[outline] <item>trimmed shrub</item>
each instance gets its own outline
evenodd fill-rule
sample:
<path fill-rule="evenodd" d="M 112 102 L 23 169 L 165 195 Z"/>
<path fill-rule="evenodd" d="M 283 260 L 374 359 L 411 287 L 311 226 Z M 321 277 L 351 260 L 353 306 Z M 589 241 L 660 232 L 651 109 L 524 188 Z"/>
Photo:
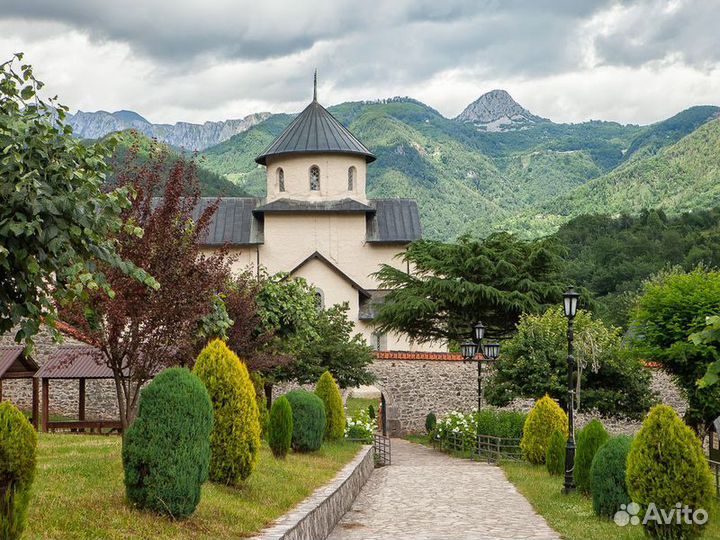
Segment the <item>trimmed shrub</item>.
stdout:
<path fill-rule="evenodd" d="M 620 511 L 623 504 L 627 505 L 631 502 L 626 485 L 626 472 L 627 458 L 633 438 L 626 436 L 619 436 L 610 439 L 598 450 L 592 462 L 590 476 L 591 480 L 593 508 L 596 515 L 612 518 L 616 512 Z"/>
<path fill-rule="evenodd" d="M 429 412 L 426 417 L 425 421 L 425 425 L 426 431 L 429 434 L 435 430 L 437 424 L 437 420 L 436 416 L 434 412 Z"/>
<path fill-rule="evenodd" d="M 30 489 L 35 475 L 37 438 L 36 432 L 25 416 L 15 406 L 8 402 L 1 402 L 0 407 L 0 540 L 10 540 L 20 538 L 27 522 L 27 512 L 30 496 Z"/>
<path fill-rule="evenodd" d="M 170 368 L 160 373 L 142 390 L 138 416 L 124 435 L 122 453 L 125 476 L 126 493 L 129 500 L 136 507 L 170 515 L 174 518 L 183 518 L 193 513 L 200 500 L 202 483 L 207 480 L 210 460 L 210 435 L 213 423 L 212 405 L 206 389 L 199 378 L 184 368 Z"/>
<path fill-rule="evenodd" d="M 553 432 L 560 431 L 566 436 L 568 435 L 568 416 L 553 399 L 547 395 L 537 401 L 525 420 L 522 439 L 520 445 L 524 459 L 534 464 L 545 464 L 546 457 L 549 440 Z"/>
<path fill-rule="evenodd" d="M 315 393 L 324 403 L 326 420 L 325 429 L 325 438 L 328 440 L 337 440 L 344 436 L 346 423 L 344 406 L 340 390 L 335 380 L 329 371 L 325 371 L 320 377 L 316 386 Z"/>
<path fill-rule="evenodd" d="M 284 458 L 290 450 L 292 440 L 293 428 L 293 418 L 292 409 L 290 403 L 285 396 L 281 396 L 272 404 L 269 416 L 268 429 L 268 443 L 275 457 L 280 458 Z"/>
<path fill-rule="evenodd" d="M 369 405 L 368 406 L 368 414 L 371 419 L 375 419 L 376 418 L 376 414 L 375 407 L 371 404 Z"/>
<path fill-rule="evenodd" d="M 546 465 L 548 472 L 552 475 L 563 475 L 565 472 L 566 454 L 567 436 L 561 431 L 557 430 L 554 431 L 549 440 L 546 455 Z"/>
<path fill-rule="evenodd" d="M 286 397 L 292 408 L 293 423 L 292 446 L 293 450 L 302 452 L 307 451 L 313 451 L 319 449 L 324 438 L 326 422 L 325 407 L 323 401 L 313 393 L 299 389 L 287 393 Z"/>
<path fill-rule="evenodd" d="M 595 418 L 578 433 L 576 454 L 574 465 L 574 479 L 576 487 L 581 493 L 588 494 L 592 491 L 591 478 L 590 471 L 593 459 L 596 453 L 603 444 L 608 441 L 609 435 L 600 421 Z"/>
<path fill-rule="evenodd" d="M 694 511 L 702 508 L 709 512 L 713 506 L 714 486 L 712 473 L 703 452 L 701 441 L 689 427 L 681 420 L 673 409 L 664 404 L 652 408 L 632 443 L 627 462 L 626 482 L 631 499 L 642 507 L 641 516 L 645 515 L 649 504 L 654 503 L 658 511 L 669 512 L 676 509 L 676 504 L 686 505 Z M 663 539 L 687 539 L 699 537 L 705 525 L 685 523 L 681 518 L 681 523 L 659 524 L 653 519 L 643 525 L 648 537 Z"/>
<path fill-rule="evenodd" d="M 259 372 L 255 371 L 250 372 L 250 378 L 255 390 L 256 403 L 258 408 L 258 413 L 261 433 L 261 437 L 265 437 L 267 433 L 269 417 L 269 413 L 265 391 L 265 379 Z"/>
<path fill-rule="evenodd" d="M 205 385 L 213 405 L 214 424 L 210 438 L 211 454 L 209 477 L 212 481 L 228 485 L 234 485 L 246 479 L 252 472 L 256 464 L 261 443 L 259 415 L 255 397 L 255 389 L 245 365 L 227 346 L 223 341 L 217 339 L 210 342 L 199 355 L 193 371 Z"/>

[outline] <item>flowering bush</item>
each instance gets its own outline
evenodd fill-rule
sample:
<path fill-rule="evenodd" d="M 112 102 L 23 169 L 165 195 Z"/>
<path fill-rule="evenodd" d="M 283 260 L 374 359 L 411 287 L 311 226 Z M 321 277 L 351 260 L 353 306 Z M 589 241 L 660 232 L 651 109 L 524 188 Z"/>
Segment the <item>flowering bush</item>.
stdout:
<path fill-rule="evenodd" d="M 375 422 L 370 417 L 368 411 L 363 409 L 359 411 L 352 416 L 347 418 L 345 433 L 345 437 L 349 439 L 358 440 L 367 444 L 372 444 L 374 441 L 374 433 L 376 430 Z"/>
<path fill-rule="evenodd" d="M 522 435 L 522 429 L 525 419 L 525 414 L 507 411 L 499 411 L 492 409 L 486 409 L 478 413 L 464 413 L 456 411 L 452 411 L 436 424 L 434 439 L 452 448 L 457 449 L 464 448 L 468 449 L 475 448 L 477 442 L 478 426 L 481 435 L 513 439 L 519 439 Z"/>

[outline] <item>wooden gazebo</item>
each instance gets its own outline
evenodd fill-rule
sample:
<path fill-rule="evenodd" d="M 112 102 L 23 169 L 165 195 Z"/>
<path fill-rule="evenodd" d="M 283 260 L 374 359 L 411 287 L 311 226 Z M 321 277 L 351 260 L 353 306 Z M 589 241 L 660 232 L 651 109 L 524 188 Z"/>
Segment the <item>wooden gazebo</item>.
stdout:
<path fill-rule="evenodd" d="M 42 431 L 69 430 L 76 432 L 95 431 L 99 433 L 104 430 L 113 431 L 121 431 L 122 426 L 120 420 L 86 420 L 85 408 L 86 396 L 86 379 L 113 379 L 113 373 L 102 360 L 100 351 L 92 345 L 83 346 L 68 346 L 58 347 L 51 355 L 49 359 L 35 375 L 35 380 L 42 380 Z M 79 380 L 78 403 L 78 420 L 49 421 L 50 381 L 54 379 L 67 380 Z"/>
<path fill-rule="evenodd" d="M 38 383 L 34 376 L 38 369 L 37 363 L 30 357 L 25 354 L 23 346 L 4 346 L 0 348 L 0 401 L 2 401 L 2 386 L 3 380 L 14 379 L 30 379 L 32 382 L 32 416 L 31 421 L 36 430 L 38 427 L 38 404 L 39 400 Z"/>

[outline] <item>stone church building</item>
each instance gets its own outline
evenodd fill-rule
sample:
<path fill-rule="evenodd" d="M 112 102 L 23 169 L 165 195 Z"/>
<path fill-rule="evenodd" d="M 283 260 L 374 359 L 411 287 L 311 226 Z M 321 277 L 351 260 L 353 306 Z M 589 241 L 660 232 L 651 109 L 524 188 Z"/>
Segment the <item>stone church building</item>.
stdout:
<path fill-rule="evenodd" d="M 383 263 L 401 267 L 404 263 L 396 257 L 411 241 L 421 238 L 422 232 L 416 201 L 407 199 L 370 199 L 366 192 L 367 169 L 376 159 L 372 152 L 322 106 L 315 95 L 313 100 L 255 161 L 266 168 L 267 198 L 222 198 L 204 243 L 207 251 L 227 245 L 236 259 L 235 270 L 264 268 L 270 273 L 289 272 L 291 276 L 304 278 L 316 288 L 319 305 L 326 307 L 342 303 L 349 304 L 349 317 L 371 346 L 378 350 L 427 350 L 432 346 L 416 344 L 399 334 L 384 335 L 374 332 L 372 321 L 384 294 L 373 275 Z M 206 198 L 197 210 L 198 214 L 216 199 Z"/>

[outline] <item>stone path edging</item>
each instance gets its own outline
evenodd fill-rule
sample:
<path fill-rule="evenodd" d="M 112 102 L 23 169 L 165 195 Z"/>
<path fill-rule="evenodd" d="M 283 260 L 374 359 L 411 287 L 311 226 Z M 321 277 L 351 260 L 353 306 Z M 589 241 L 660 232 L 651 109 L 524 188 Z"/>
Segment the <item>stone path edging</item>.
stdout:
<path fill-rule="evenodd" d="M 320 540 L 326 538 L 353 503 L 356 497 L 374 470 L 374 455 L 372 446 L 363 446 L 356 457 L 342 469 L 330 483 L 318 489 L 300 504 L 258 535 L 252 540 Z"/>

